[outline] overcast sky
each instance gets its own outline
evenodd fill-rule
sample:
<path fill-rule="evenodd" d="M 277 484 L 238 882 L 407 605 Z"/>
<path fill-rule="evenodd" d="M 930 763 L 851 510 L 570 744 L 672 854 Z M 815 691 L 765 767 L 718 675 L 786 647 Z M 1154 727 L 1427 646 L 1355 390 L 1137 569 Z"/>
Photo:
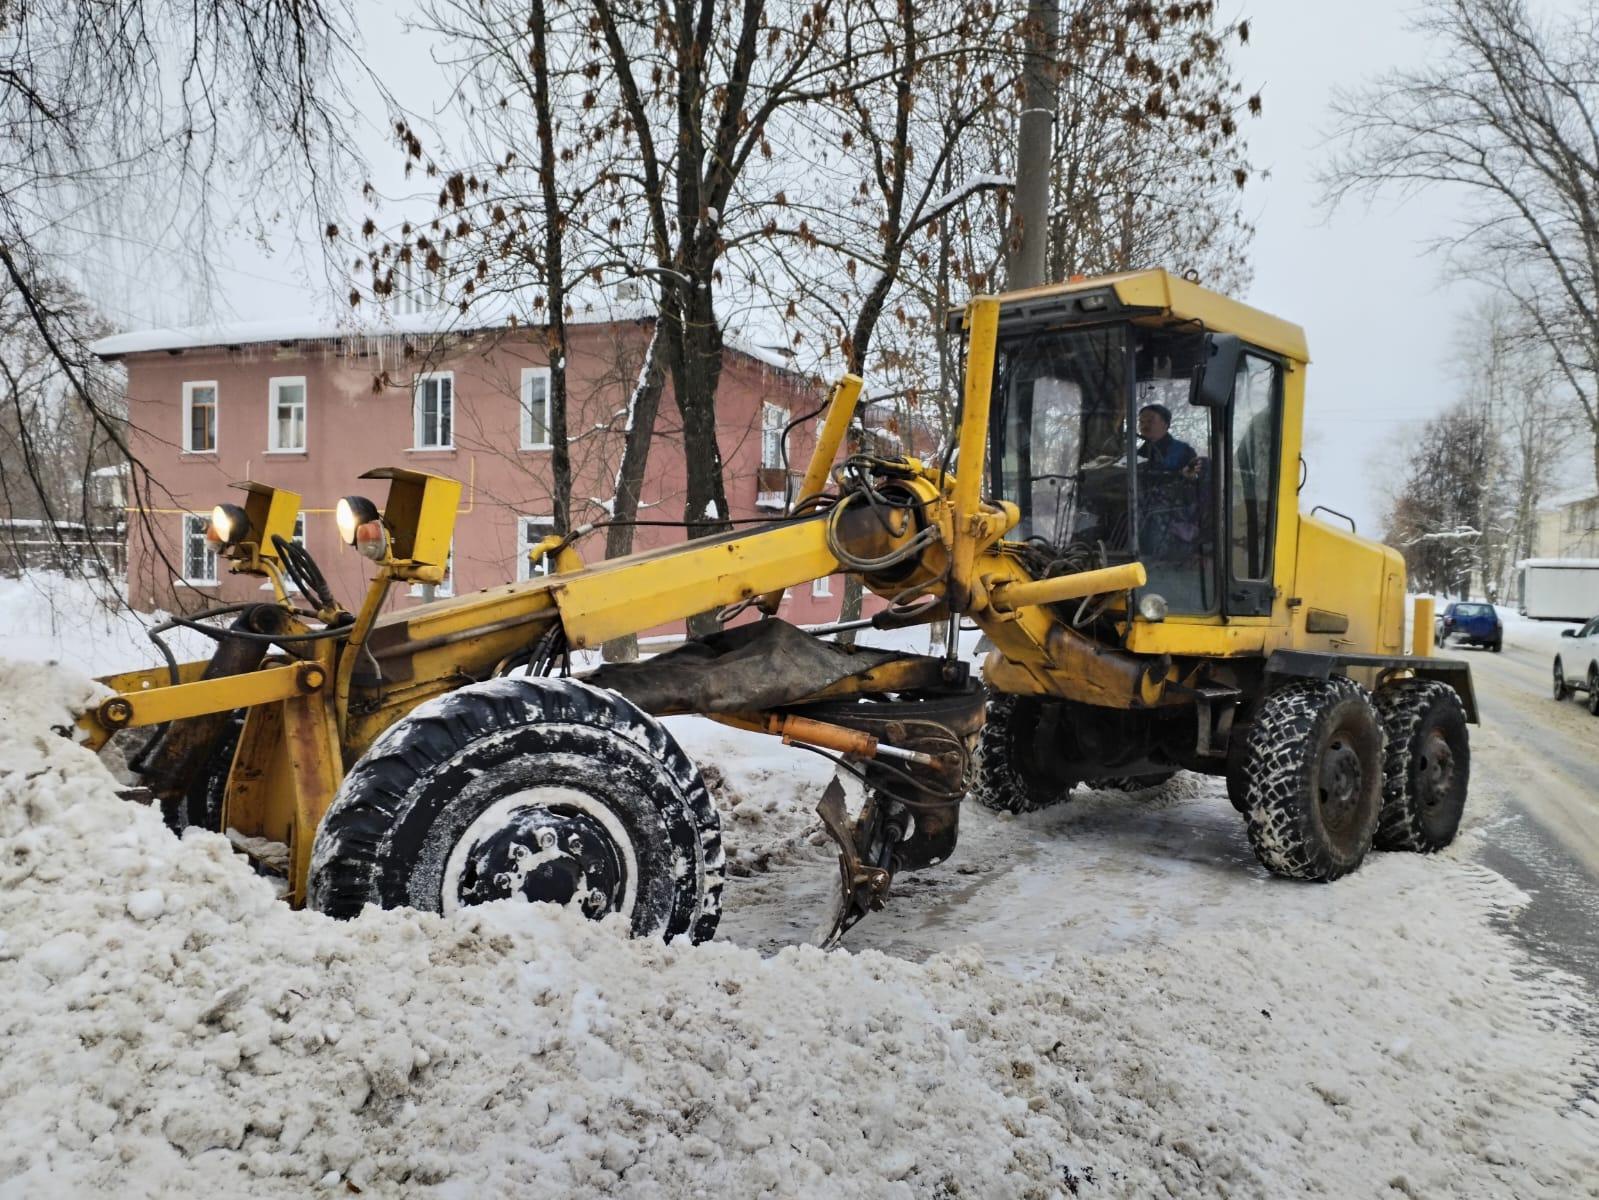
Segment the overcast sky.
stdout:
<path fill-rule="evenodd" d="M 1353 515 L 1364 533 L 1379 533 L 1378 475 L 1402 459 L 1409 430 L 1447 406 L 1459 385 L 1448 360 L 1456 323 L 1476 298 L 1468 288 L 1444 282 L 1440 262 L 1424 253 L 1424 242 L 1456 217 L 1455 198 L 1444 193 L 1323 213 L 1315 173 L 1327 157 L 1328 102 L 1333 88 L 1368 78 L 1382 69 L 1420 61 L 1428 48 L 1405 29 L 1406 11 L 1382 0 L 1250 0 L 1251 43 L 1237 53 L 1238 73 L 1247 90 L 1261 90 L 1265 113 L 1245 126 L 1258 174 L 1246 192 L 1248 211 L 1258 230 L 1253 244 L 1254 282 L 1244 300 L 1305 327 L 1313 360 L 1308 379 L 1309 415 L 1306 451 L 1310 474 L 1303 505 L 1324 504 Z M 305 285 L 286 256 L 241 243 L 224 278 L 217 316 L 251 320 L 305 310 Z M 430 67 L 425 38 L 388 33 L 381 52 L 389 78 L 403 82 L 400 99 L 415 110 L 431 110 L 443 96 L 440 73 Z M 392 29 L 392 8 L 377 4 L 367 32 Z M 392 171 L 393 155 L 374 130 L 377 157 Z"/>

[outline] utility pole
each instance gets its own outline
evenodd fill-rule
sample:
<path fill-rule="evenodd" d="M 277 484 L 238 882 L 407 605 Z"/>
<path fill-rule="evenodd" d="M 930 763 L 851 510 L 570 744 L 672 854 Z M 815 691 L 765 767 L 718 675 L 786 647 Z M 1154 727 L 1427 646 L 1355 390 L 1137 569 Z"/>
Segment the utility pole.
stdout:
<path fill-rule="evenodd" d="M 1024 107 L 1020 118 L 1017 149 L 1017 176 L 1010 228 L 1007 233 L 1006 284 L 1010 290 L 1046 283 L 1051 164 L 1053 156 L 1053 129 L 1058 105 L 1056 48 L 1059 7 L 1058 0 L 1030 0 L 1025 31 Z"/>

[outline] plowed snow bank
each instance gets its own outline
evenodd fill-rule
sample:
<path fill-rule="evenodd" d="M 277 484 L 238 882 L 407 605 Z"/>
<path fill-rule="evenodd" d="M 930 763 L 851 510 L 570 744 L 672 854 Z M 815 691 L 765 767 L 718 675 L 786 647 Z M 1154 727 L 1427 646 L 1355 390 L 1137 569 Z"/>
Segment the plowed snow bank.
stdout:
<path fill-rule="evenodd" d="M 89 686 L 52 669 L 0 666 L 0 1195 L 303 1195 L 314 1184 L 386 1195 L 677 1196 L 839 1195 L 928 1197 L 1371 1194 L 1565 1196 L 1599 1193 L 1593 1102 L 1583 1099 L 1584 1046 L 1563 1020 L 1561 995 L 1521 978 L 1514 954 L 1477 913 L 1515 898 L 1492 874 L 1444 921 L 1422 910 L 1352 939 L 1333 923 L 1296 928 L 1292 946 L 1217 935 L 1106 956 L 1070 954 L 1029 982 L 987 968 L 976 951 L 956 951 L 917 965 L 881 956 L 788 949 L 770 959 L 728 944 L 660 947 L 548 910 L 496 905 L 455 920 L 373 911 L 346 925 L 286 909 L 218 836 L 171 837 L 153 812 L 119 800 L 98 761 L 51 731 Z"/>

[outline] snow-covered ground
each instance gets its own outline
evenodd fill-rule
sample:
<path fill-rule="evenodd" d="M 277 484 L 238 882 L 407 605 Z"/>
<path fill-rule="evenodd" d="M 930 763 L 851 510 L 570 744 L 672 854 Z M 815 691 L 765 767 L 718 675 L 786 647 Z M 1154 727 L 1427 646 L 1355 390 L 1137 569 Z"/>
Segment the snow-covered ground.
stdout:
<path fill-rule="evenodd" d="M 698 719 L 671 723 L 714 780 L 733 852 L 724 940 L 698 948 L 637 942 L 559 911 L 502 905 L 448 919 L 376 910 L 344 925 L 287 909 L 221 838 L 191 831 L 180 843 L 149 810 L 121 801 L 99 761 L 53 732 L 90 686 L 67 669 L 11 663 L 0 678 L 0 1196 L 373 1195 L 1012 1197 L 1194 1195 L 1599 1196 L 1599 1063 L 1579 1029 L 1593 1002 L 1575 981 L 1540 967 L 1499 931 L 1524 896 L 1472 858 L 1498 817 L 1490 794 L 1456 847 L 1436 858 L 1383 854 L 1334 887 L 1284 885 L 1253 866 L 1230 808 L 1203 782 L 1159 798 L 1093 796 L 1015 821 L 968 808 L 962 845 L 950 864 L 896 883 L 897 897 L 831 955 L 791 943 L 832 862 L 808 837 L 826 762 Z M 136 631 L 98 639 L 98 618 L 6 640 L 0 654 L 105 669 L 148 664 Z"/>

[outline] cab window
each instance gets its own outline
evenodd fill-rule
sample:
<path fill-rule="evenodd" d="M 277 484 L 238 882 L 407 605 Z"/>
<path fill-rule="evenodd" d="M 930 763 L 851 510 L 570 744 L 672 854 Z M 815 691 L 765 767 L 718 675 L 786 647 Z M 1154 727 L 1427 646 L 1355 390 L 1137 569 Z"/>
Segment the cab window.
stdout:
<path fill-rule="evenodd" d="M 1271 578 L 1280 422 L 1280 383 L 1277 363 L 1248 352 L 1240 360 L 1229 414 L 1228 533 L 1230 582 L 1228 611 L 1245 615 L 1263 615 L 1271 612 Z"/>

